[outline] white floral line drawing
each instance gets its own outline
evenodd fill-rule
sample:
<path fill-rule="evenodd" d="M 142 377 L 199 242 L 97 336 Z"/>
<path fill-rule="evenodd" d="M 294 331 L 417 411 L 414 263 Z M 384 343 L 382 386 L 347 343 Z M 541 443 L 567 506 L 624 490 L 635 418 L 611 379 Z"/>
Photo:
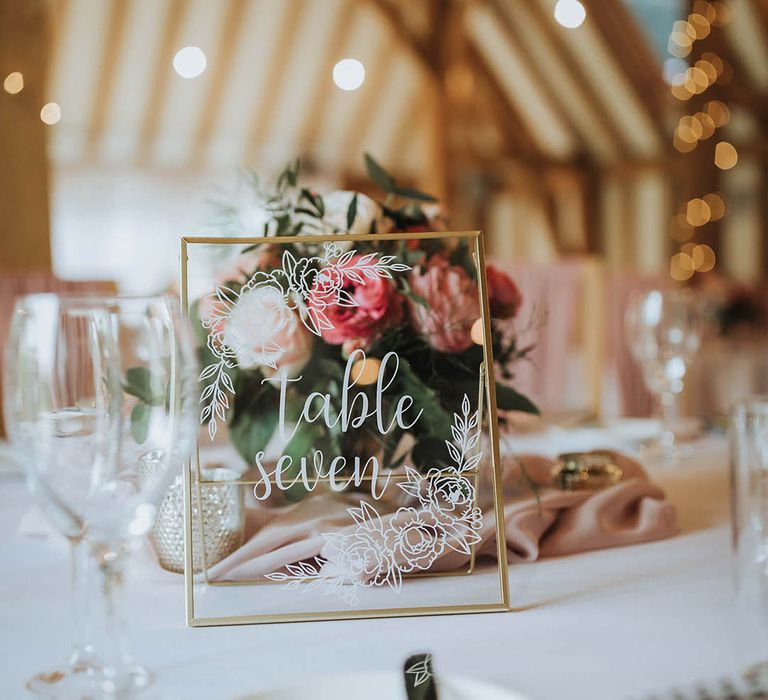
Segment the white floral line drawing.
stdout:
<path fill-rule="evenodd" d="M 297 316 L 307 329 L 317 336 L 334 327 L 324 311 L 330 304 L 353 307 L 360 305 L 344 288 L 350 281 L 360 285 L 378 278 L 393 279 L 393 272 L 406 272 L 412 267 L 397 261 L 394 255 L 380 255 L 378 251 L 358 256 L 356 250 L 345 252 L 335 243 L 325 243 L 323 257 L 315 256 L 295 257 L 288 249 L 283 252 L 281 267 L 270 272 L 256 271 L 238 293 L 223 285 L 217 286 L 208 299 L 210 310 L 201 321 L 208 334 L 207 347 L 217 360 L 204 368 L 199 377 L 200 382 L 208 382 L 201 394 L 201 423 L 208 422 L 209 438 L 214 440 L 220 421 L 224 422 L 235 389 L 227 370 L 239 366 L 236 350 L 248 344 L 237 324 L 228 323 L 233 314 L 240 316 L 242 310 L 269 313 L 270 334 L 248 352 L 254 363 L 278 370 L 278 364 L 286 349 L 275 339 L 288 324 L 295 323 Z"/>
<path fill-rule="evenodd" d="M 286 565 L 285 570 L 267 574 L 266 579 L 284 583 L 287 590 L 302 586 L 304 592 L 321 589 L 324 595 L 336 594 L 350 605 L 357 605 L 359 598 L 359 589 L 375 586 L 387 586 L 397 593 L 401 591 L 403 575 L 428 570 L 447 549 L 467 555 L 471 555 L 471 547 L 479 542 L 483 518 L 481 509 L 475 505 L 475 486 L 465 473 L 477 466 L 483 454 L 477 448 L 480 436 L 479 416 L 477 411 L 471 411 L 469 399 L 464 395 L 460 414 L 454 412 L 453 441 L 446 440 L 451 456 L 458 455 L 455 466 L 431 469 L 425 476 L 410 467 L 406 467 L 407 480 L 397 485 L 408 494 L 419 499 L 419 507 L 402 507 L 392 514 L 386 525 L 378 511 L 364 500 L 347 511 L 357 526 L 350 534 L 321 533 L 326 543 L 327 556 L 317 556 L 312 560 Z"/>
<path fill-rule="evenodd" d="M 421 659 L 404 670 L 406 674 L 414 676 L 414 687 L 417 687 L 433 678 L 433 674 L 431 669 L 432 657 L 429 653 Z"/>

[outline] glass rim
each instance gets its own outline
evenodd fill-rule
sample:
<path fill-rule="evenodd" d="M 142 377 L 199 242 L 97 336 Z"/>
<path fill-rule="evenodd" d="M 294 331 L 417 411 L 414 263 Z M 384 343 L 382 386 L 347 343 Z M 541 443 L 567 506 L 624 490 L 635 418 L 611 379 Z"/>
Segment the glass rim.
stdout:
<path fill-rule="evenodd" d="M 179 303 L 178 297 L 172 293 L 146 294 L 109 294 L 101 295 L 96 293 L 58 292 L 33 292 L 18 296 L 14 304 L 18 306 L 29 300 L 54 298 L 68 304 L 84 304 L 96 306 L 119 305 L 125 303 L 138 303 L 165 302 Z"/>
<path fill-rule="evenodd" d="M 768 409 L 768 394 L 754 394 L 750 395 L 747 395 L 734 400 L 728 405 L 728 413 L 731 414 L 739 409 L 748 408 L 752 406 L 760 406 Z"/>

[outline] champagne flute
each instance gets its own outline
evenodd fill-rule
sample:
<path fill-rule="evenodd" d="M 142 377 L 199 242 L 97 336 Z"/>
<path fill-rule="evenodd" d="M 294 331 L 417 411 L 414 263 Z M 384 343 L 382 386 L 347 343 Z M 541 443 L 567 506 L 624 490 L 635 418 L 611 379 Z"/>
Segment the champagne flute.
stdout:
<path fill-rule="evenodd" d="M 655 397 L 659 405 L 662 420 L 661 431 L 656 441 L 645 450 L 645 456 L 658 457 L 662 463 L 674 463 L 681 454 L 674 434 L 675 408 L 675 398 L 683 389 L 687 368 L 700 347 L 702 330 L 702 307 L 689 289 L 674 289 L 665 291 L 656 290 L 632 296 L 625 311 L 625 334 L 632 354 L 641 369 L 645 385 Z"/>
<path fill-rule="evenodd" d="M 175 301 L 168 297 L 124 298 L 82 298 L 33 295 L 19 302 L 14 316 L 7 360 L 6 405 L 13 441 L 30 456 L 26 460 L 29 481 L 49 517 L 63 530 L 74 528 L 85 541 L 96 580 L 98 623 L 94 628 L 93 659 L 88 667 L 89 697 L 124 697 L 149 683 L 149 674 L 125 653 L 117 604 L 129 540 L 147 533 L 153 525 L 157 503 L 186 458 L 194 438 L 196 423 L 195 401 L 196 371 L 190 334 Z M 62 337 L 70 316 L 76 320 L 75 331 L 66 343 L 68 353 L 52 353 L 45 348 Z M 159 456 L 150 475 L 142 471 L 139 458 L 150 451 Z M 48 681 L 46 691 L 56 697 L 73 697 L 57 680 L 55 692 Z M 95 446 L 91 453 L 75 441 L 66 442 L 73 436 L 87 437 L 86 444 Z M 49 395 L 62 396 L 53 407 Z M 49 419 L 53 411 L 63 426 Z M 87 332 L 81 326 L 99 330 Z"/>
<path fill-rule="evenodd" d="M 105 469 L 116 456 L 121 424 L 119 376 L 112 364 L 109 314 L 102 305 L 66 302 L 51 294 L 24 298 L 17 303 L 13 316 L 5 363 L 5 414 L 10 441 L 19 462 L 24 467 L 28 485 L 35 500 L 58 530 L 67 537 L 71 545 L 74 630 L 76 635 L 68 663 L 64 666 L 41 673 L 29 680 L 28 687 L 33 692 L 56 697 L 81 697 L 92 685 L 90 670 L 94 661 L 90 639 L 84 638 L 84 631 L 89 628 L 82 616 L 89 608 L 87 578 L 88 559 L 84 516 L 88 474 Z"/>

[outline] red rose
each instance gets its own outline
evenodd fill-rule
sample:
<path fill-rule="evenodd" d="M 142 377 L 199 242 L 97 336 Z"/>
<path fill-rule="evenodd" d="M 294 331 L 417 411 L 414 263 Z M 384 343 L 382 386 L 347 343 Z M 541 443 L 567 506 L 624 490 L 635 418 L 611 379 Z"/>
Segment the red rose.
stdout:
<path fill-rule="evenodd" d="M 322 338 L 331 345 L 340 345 L 346 341 L 358 340 L 368 344 L 384 329 L 399 324 L 403 318 L 402 300 L 392 282 L 387 279 L 378 277 L 374 279 L 365 278 L 365 283 L 361 284 L 346 278 L 346 283 L 343 290 L 356 302 L 355 306 L 344 303 L 344 299 L 328 304 L 327 284 L 323 280 L 317 279 L 310 295 L 310 306 L 314 306 L 323 312 L 333 328 L 321 330 Z M 348 262 L 353 267 L 359 255 Z M 331 286 L 335 284 L 335 280 L 329 280 Z M 318 294 L 316 303 L 314 300 L 316 290 Z"/>
<path fill-rule="evenodd" d="M 492 317 L 502 319 L 513 318 L 519 310 L 522 303 L 522 296 L 516 284 L 506 273 L 489 264 L 485 267 L 488 284 L 490 311 Z"/>

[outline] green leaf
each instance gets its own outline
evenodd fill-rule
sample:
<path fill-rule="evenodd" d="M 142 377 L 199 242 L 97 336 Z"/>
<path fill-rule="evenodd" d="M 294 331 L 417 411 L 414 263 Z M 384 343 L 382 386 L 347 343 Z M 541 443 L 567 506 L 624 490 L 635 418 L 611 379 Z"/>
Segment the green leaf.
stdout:
<path fill-rule="evenodd" d="M 348 208 L 346 217 L 347 227 L 347 231 L 350 231 L 352 228 L 357 214 L 358 194 L 359 193 L 355 193 L 350 203 Z"/>
<path fill-rule="evenodd" d="M 397 186 L 393 188 L 393 192 L 399 196 L 414 200 L 429 202 L 437 202 L 438 200 L 433 196 L 416 189 Z"/>
<path fill-rule="evenodd" d="M 151 410 L 150 405 L 141 401 L 134 406 L 130 416 L 130 428 L 132 437 L 137 444 L 142 444 L 147 440 L 149 429 L 149 422 Z"/>
<path fill-rule="evenodd" d="M 286 234 L 290 228 L 291 220 L 289 215 L 285 214 L 277 217 L 276 220 L 277 226 L 276 235 L 279 236 Z"/>
<path fill-rule="evenodd" d="M 126 393 L 136 397 L 145 403 L 154 406 L 160 405 L 163 401 L 165 396 L 165 391 L 159 379 L 151 374 L 149 369 L 145 367 L 131 367 L 126 372 L 125 380 L 122 385 L 123 389 Z"/>
<path fill-rule="evenodd" d="M 496 401 L 498 409 L 519 411 L 532 414 L 539 415 L 540 411 L 528 398 L 518 392 L 510 386 L 496 382 Z"/>
<path fill-rule="evenodd" d="M 432 468 L 440 468 L 451 464 L 444 440 L 437 437 L 426 437 L 419 441 L 412 449 L 411 456 L 415 466 L 422 471 L 426 471 Z"/>
<path fill-rule="evenodd" d="M 395 188 L 395 180 L 368 152 L 364 156 L 366 169 L 369 176 L 374 183 L 387 193 L 392 193 Z"/>
<path fill-rule="evenodd" d="M 441 405 L 436 391 L 423 383 L 413 370 L 407 360 L 401 358 L 398 373 L 398 389 L 401 394 L 408 394 L 414 399 L 414 408 L 424 410 L 418 422 L 415 427 L 420 433 L 437 437 L 441 439 L 449 439 L 452 420 L 450 416 Z"/>
<path fill-rule="evenodd" d="M 310 451 L 316 448 L 322 449 L 321 445 L 324 435 L 324 430 L 320 425 L 303 423 L 302 422 L 282 452 L 284 456 L 290 456 L 292 460 L 291 467 L 282 472 L 283 482 L 291 482 L 300 474 L 300 461 L 302 457 L 311 458 Z M 308 493 L 302 483 L 298 482 L 285 491 L 286 499 L 293 502 L 301 501 Z"/>
<path fill-rule="evenodd" d="M 240 414 L 230 427 L 230 439 L 239 453 L 248 464 L 254 464 L 257 452 L 265 449 L 276 429 L 279 415 L 277 402 L 260 400 L 257 406 L 249 405 L 244 413 Z"/>
<path fill-rule="evenodd" d="M 278 191 L 283 192 L 289 187 L 295 187 L 297 183 L 300 166 L 300 159 L 296 159 L 288 164 L 280 175 L 277 182 L 277 187 Z"/>

